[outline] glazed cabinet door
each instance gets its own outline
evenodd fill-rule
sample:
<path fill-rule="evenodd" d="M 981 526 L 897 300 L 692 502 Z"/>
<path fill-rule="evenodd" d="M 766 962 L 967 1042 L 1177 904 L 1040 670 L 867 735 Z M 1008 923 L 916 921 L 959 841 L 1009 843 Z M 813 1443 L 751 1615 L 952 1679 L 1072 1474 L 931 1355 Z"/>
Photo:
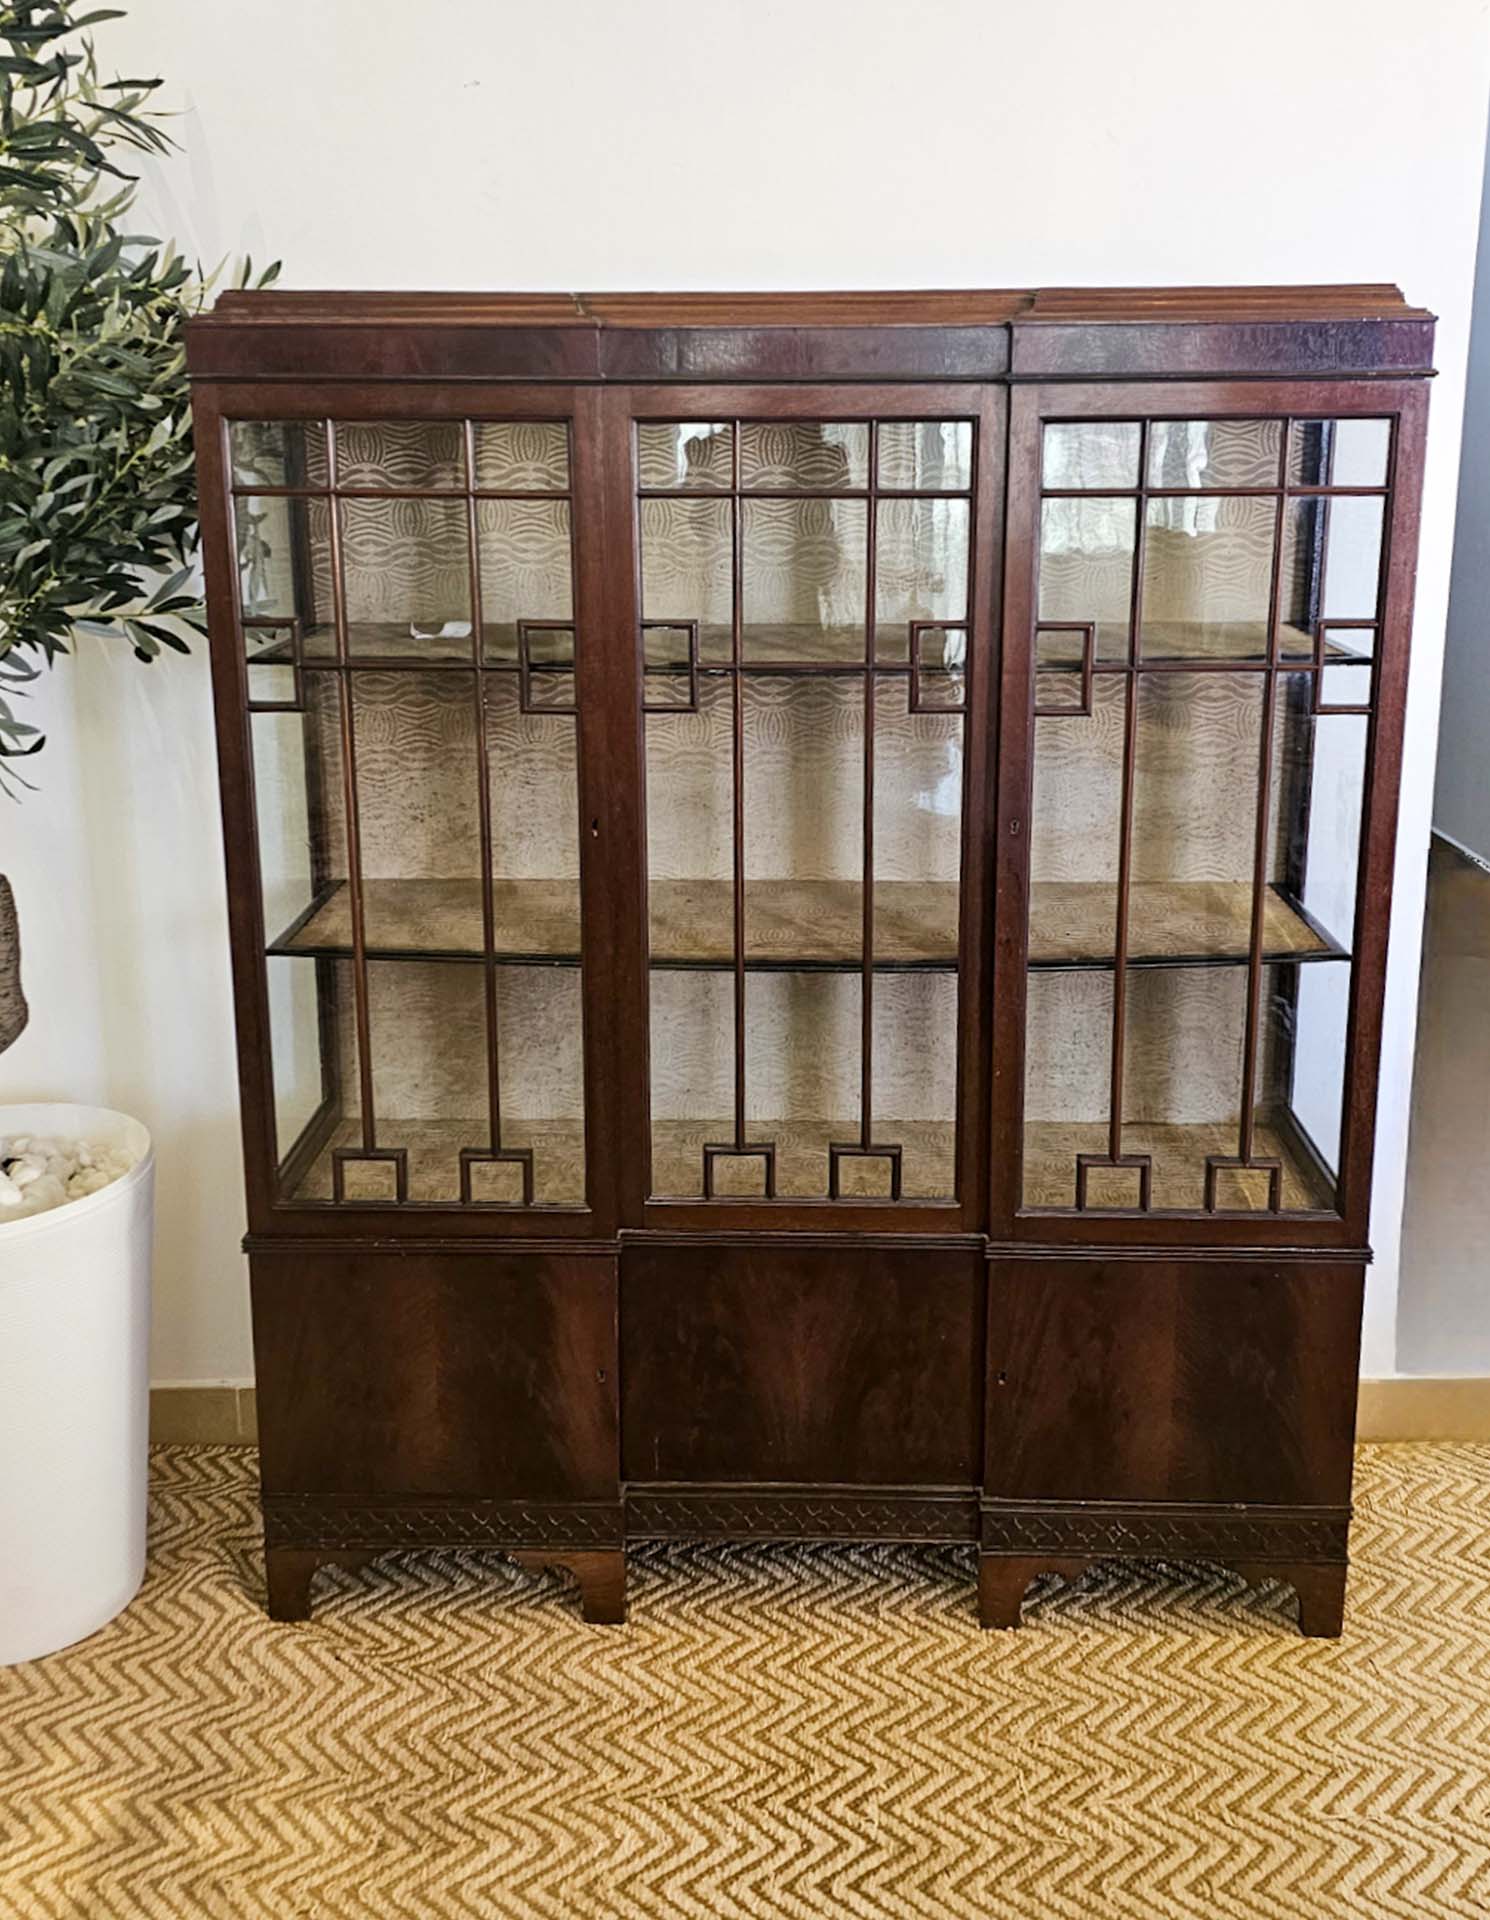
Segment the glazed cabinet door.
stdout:
<path fill-rule="evenodd" d="M 999 920 L 1008 957 L 996 1041 L 995 1220 L 1028 1239 L 1364 1244 L 1423 419 L 1421 389 L 1384 383 L 1031 388 L 1013 398 Z"/>
<path fill-rule="evenodd" d="M 979 1061 L 986 1057 L 985 890 L 989 716 L 996 677 L 994 608 L 1003 449 L 1002 396 L 978 387 L 638 389 L 612 397 L 636 568 L 630 627 L 644 803 L 641 1015 L 627 1082 L 643 1090 L 643 1147 L 628 1211 L 651 1224 L 948 1230 L 980 1222 L 984 1118 Z"/>
<path fill-rule="evenodd" d="M 606 941 L 587 870 L 600 836 L 589 796 L 603 783 L 604 730 L 591 692 L 597 624 L 591 570 L 593 397 L 569 390 L 396 387 L 202 389 L 197 400 L 233 907 L 251 1201 L 257 1228 L 281 1219 L 338 1232 L 367 1209 L 379 1232 L 413 1230 L 439 1210 L 445 1231 L 583 1233 L 614 1217 L 594 1041 Z"/>

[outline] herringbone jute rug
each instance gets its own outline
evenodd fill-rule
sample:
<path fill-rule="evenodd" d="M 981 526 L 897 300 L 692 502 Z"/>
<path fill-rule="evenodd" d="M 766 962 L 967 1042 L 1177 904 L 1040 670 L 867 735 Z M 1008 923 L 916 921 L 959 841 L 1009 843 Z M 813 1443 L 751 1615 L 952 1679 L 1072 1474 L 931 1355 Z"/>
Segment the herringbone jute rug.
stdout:
<path fill-rule="evenodd" d="M 1110 1567 L 1071 1591 L 1041 1590 L 1019 1634 L 980 1633 L 965 1549 L 658 1547 L 634 1554 L 630 1626 L 584 1627 L 564 1583 L 479 1554 L 392 1558 L 357 1574 L 322 1574 L 312 1625 L 273 1625 L 263 1616 L 251 1452 L 181 1448 L 156 1453 L 151 1573 L 124 1617 L 78 1648 L 0 1675 L 0 1913 L 8 1920 L 247 1920 L 325 1917 L 856 1916 L 1284 1917 L 1291 1920 L 1490 1915 L 1490 1448 L 1414 1446 L 1362 1450 L 1347 1632 L 1340 1643 L 1300 1641 L 1281 1590 L 1250 1592 L 1224 1573 Z"/>

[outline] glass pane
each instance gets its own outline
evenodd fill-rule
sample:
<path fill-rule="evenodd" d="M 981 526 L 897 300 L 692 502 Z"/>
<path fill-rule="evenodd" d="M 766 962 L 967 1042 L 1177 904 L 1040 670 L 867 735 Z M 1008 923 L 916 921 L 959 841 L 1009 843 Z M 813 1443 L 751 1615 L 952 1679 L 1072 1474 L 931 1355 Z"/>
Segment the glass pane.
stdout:
<path fill-rule="evenodd" d="M 470 658 L 472 650 L 469 537 L 466 505 L 454 499 L 342 499 L 340 503 L 348 652 L 352 658 Z"/>
<path fill-rule="evenodd" d="M 1384 498 L 1371 496 L 1309 497 L 1289 499 L 1285 509 L 1282 589 L 1287 618 L 1298 636 L 1289 653 L 1312 655 L 1314 627 L 1323 619 L 1372 621 L 1377 618 L 1384 512 Z"/>
<path fill-rule="evenodd" d="M 581 952 L 577 722 L 573 715 L 522 710 L 518 675 L 492 672 L 484 678 L 486 752 L 492 843 L 494 950 L 503 957 L 530 956 L 576 961 Z M 480 900 L 471 901 L 473 944 L 481 945 Z"/>
<path fill-rule="evenodd" d="M 250 722 L 256 822 L 265 939 L 272 944 L 310 908 L 322 881 L 312 843 L 313 810 L 319 801 L 309 773 L 323 729 L 319 714 L 263 712 L 252 715 Z"/>
<path fill-rule="evenodd" d="M 742 658 L 753 663 L 863 661 L 865 649 L 867 507 L 863 501 L 809 500 L 746 500 L 743 504 Z"/>
<path fill-rule="evenodd" d="M 560 622 L 573 620 L 571 537 L 571 510 L 568 501 L 480 500 L 476 510 L 484 659 L 515 664 L 518 660 L 518 622 Z"/>
<path fill-rule="evenodd" d="M 1148 502 L 1144 559 L 1141 652 L 1144 658 L 1251 659 L 1266 658 L 1276 507 L 1274 499 L 1255 495 L 1182 499 L 1153 499 Z"/>
<path fill-rule="evenodd" d="M 1352 486 L 1379 487 L 1386 484 L 1390 444 L 1390 422 L 1385 419 L 1304 420 L 1293 423 L 1289 454 L 1288 475 L 1290 485 L 1347 487 Z"/>
<path fill-rule="evenodd" d="M 945 619 L 965 620 L 968 615 L 968 573 L 969 503 L 939 499 L 881 500 L 876 506 L 876 655 L 881 661 L 905 662 L 909 656 L 909 622 Z"/>
<path fill-rule="evenodd" d="M 1036 967 L 1109 960 L 1114 954 L 1122 790 L 1122 748 L 1126 694 L 1123 676 L 1103 674 L 1094 681 L 1091 714 L 1043 717 L 1036 720 L 1030 831 L 1030 963 Z"/>
<path fill-rule="evenodd" d="M 276 1161 L 283 1165 L 335 1093 L 334 1062 L 323 1054 L 323 1031 L 335 1031 L 334 1011 L 341 993 L 351 994 L 350 970 L 345 963 L 271 955 L 266 960 Z"/>
<path fill-rule="evenodd" d="M 1381 497 L 1342 497 L 1327 502 L 1328 545 L 1325 560 L 1321 617 L 1339 619 L 1373 619 L 1377 614 L 1385 503 Z"/>
<path fill-rule="evenodd" d="M 729 660 L 732 646 L 733 568 L 732 506 L 728 500 L 686 500 L 646 499 L 639 503 L 643 619 L 650 621 L 697 621 L 700 657 L 707 661 Z"/>
<path fill-rule="evenodd" d="M 971 421 L 882 421 L 878 430 L 878 485 L 883 490 L 908 492 L 969 490 L 971 483 L 973 436 Z"/>
<path fill-rule="evenodd" d="M 373 960 L 367 967 L 373 1098 L 378 1148 L 402 1150 L 407 1156 L 407 1199 L 413 1203 L 456 1203 L 461 1200 L 460 1148 L 486 1146 L 489 1140 L 485 977 L 480 967 L 457 963 Z"/>
<path fill-rule="evenodd" d="M 586 1197 L 584 1135 L 584 1033 L 581 973 L 577 967 L 502 967 L 497 974 L 497 1015 L 502 1151 L 531 1153 L 533 1198 L 537 1205 L 582 1205 Z M 480 1176 L 493 1200 L 502 1200 L 501 1184 L 514 1182 L 514 1173 L 497 1163 Z"/>
<path fill-rule="evenodd" d="M 1044 428 L 1042 485 L 1048 489 L 1135 488 L 1139 479 L 1140 425 L 1136 422 L 1087 421 L 1074 423 L 1051 423 Z"/>
<path fill-rule="evenodd" d="M 1351 962 L 1343 960 L 1317 965 L 1272 968 L 1268 972 L 1263 1064 L 1259 1073 L 1258 1112 L 1288 1144 L 1283 1200 L 1284 1208 L 1336 1208 L 1344 1096 L 1346 1049 L 1352 974 Z"/>
<path fill-rule="evenodd" d="M 243 495 L 234 500 L 240 608 L 244 620 L 300 621 L 305 657 L 329 657 L 335 653 L 334 603 L 329 525 L 330 506 L 327 500 Z"/>
<path fill-rule="evenodd" d="M 232 480 L 236 487 L 325 487 L 328 475 L 325 423 L 318 420 L 301 422 L 283 421 L 236 421 L 229 428 Z"/>
<path fill-rule="evenodd" d="M 478 489 L 512 492 L 565 492 L 569 485 L 568 431 L 563 421 L 519 421 L 474 423 L 475 460 L 475 483 Z"/>
<path fill-rule="evenodd" d="M 1059 498 L 1043 502 L 1039 564 L 1038 619 L 1043 623 L 1069 621 L 1094 625 L 1096 657 L 1101 660 L 1126 659 L 1130 629 L 1136 512 L 1134 500 Z"/>
<path fill-rule="evenodd" d="M 360 843 L 365 942 L 371 952 L 480 952 L 482 944 L 480 888 L 479 762 L 475 672 L 362 672 L 350 676 Z M 318 916 L 319 932 L 328 933 L 333 912 L 339 922 L 349 914 L 344 894 Z"/>
<path fill-rule="evenodd" d="M 638 484 L 644 489 L 729 490 L 733 480 L 733 426 L 727 423 L 638 423 Z"/>
<path fill-rule="evenodd" d="M 958 982 L 954 972 L 878 973 L 874 989 L 872 1096 L 875 1140 L 901 1146 L 901 1192 L 906 1199 L 953 1199 L 956 1193 L 956 1121 Z M 861 1178 L 882 1177 L 883 1163 L 864 1162 Z M 849 1191 L 846 1163 L 841 1189 Z"/>
<path fill-rule="evenodd" d="M 1314 714 L 1311 709 L 1311 675 L 1297 674 L 1280 677 L 1278 727 L 1281 738 L 1273 769 L 1271 862 L 1275 886 L 1289 902 L 1302 909 L 1315 931 L 1314 948 L 1325 942 L 1347 950 L 1352 944 L 1357 905 L 1359 856 L 1370 720 L 1360 714 Z"/>
<path fill-rule="evenodd" d="M 334 422 L 337 487 L 343 489 L 464 489 L 466 482 L 464 431 L 461 422 L 424 419 L 392 422 Z"/>
<path fill-rule="evenodd" d="M 867 488 L 869 427 L 865 423 L 781 421 L 743 423 L 741 430 L 741 486 L 750 490 L 802 490 L 831 493 Z"/>
<path fill-rule="evenodd" d="M 1278 485 L 1283 423 L 1276 420 L 1198 420 L 1156 421 L 1150 425 L 1148 485 L 1157 489 L 1274 487 Z"/>
<path fill-rule="evenodd" d="M 1197 969 L 1129 968 L 1124 1029 L 1123 1155 L 1149 1155 L 1152 1208 L 1200 1211 L 1205 1207 L 1207 1156 L 1237 1154 L 1247 996 L 1247 970 L 1239 967 Z M 1128 1171 L 1129 1196 L 1104 1203 L 1089 1189 L 1089 1204 L 1134 1205 L 1135 1173 Z"/>
<path fill-rule="evenodd" d="M 781 1197 L 825 1198 L 829 1192 L 829 1144 L 857 1142 L 860 1130 L 861 980 L 856 973 L 756 973 L 747 977 L 745 1002 L 746 1136 L 775 1146 L 777 1194 Z M 841 1189 L 846 1197 L 863 1192 L 856 1168 L 842 1176 Z"/>
<path fill-rule="evenodd" d="M 864 689 L 860 677 L 777 678 L 752 675 L 744 688 L 744 871 L 746 884 L 745 947 L 749 958 L 785 965 L 806 960 L 858 964 L 862 955 L 862 914 L 864 775 Z"/>
<path fill-rule="evenodd" d="M 650 1015 L 651 1193 L 661 1197 L 702 1197 L 704 1190 L 704 1145 L 734 1139 L 734 979 L 723 971 L 671 971 L 654 967 L 650 976 Z M 763 1166 L 759 1160 L 740 1164 L 737 1172 L 750 1178 L 757 1196 L 764 1191 Z M 721 1179 L 718 1190 L 727 1191 L 727 1183 Z"/>
<path fill-rule="evenodd" d="M 907 679 L 879 677 L 875 689 L 874 818 L 874 950 L 876 965 L 936 965 L 955 969 L 958 943 L 963 799 L 963 721 L 961 715 L 909 711 Z M 862 768 L 851 780 L 856 793 L 862 792 Z M 853 844 L 845 826 L 843 838 Z"/>

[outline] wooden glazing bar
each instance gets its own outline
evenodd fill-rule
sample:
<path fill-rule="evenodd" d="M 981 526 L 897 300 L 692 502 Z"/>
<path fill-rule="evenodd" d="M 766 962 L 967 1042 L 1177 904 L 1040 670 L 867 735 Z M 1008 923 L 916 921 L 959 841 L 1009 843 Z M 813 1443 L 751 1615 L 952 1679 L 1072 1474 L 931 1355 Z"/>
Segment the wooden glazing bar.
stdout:
<path fill-rule="evenodd" d="M 1279 485 L 1239 485 L 1193 488 L 1157 487 L 1124 488 L 1108 486 L 1096 486 L 1088 488 L 1042 488 L 1042 498 L 1105 499 L 1193 499 L 1247 497 L 1269 497 L 1281 491 Z M 1287 497 L 1384 497 L 1388 489 L 1383 486 L 1338 486 L 1331 484 L 1314 485 L 1284 485 L 1281 489 Z"/>
<path fill-rule="evenodd" d="M 1119 849 L 1118 893 L 1115 929 L 1110 1084 L 1109 1153 L 1113 1162 L 1121 1162 L 1129 907 L 1130 902 L 1136 753 L 1138 673 L 1130 670 L 1126 681 Z M 1128 665 L 1135 670 L 1139 663 L 1146 533 L 1146 494 L 1141 484 L 1136 494 L 1132 582 L 1130 587 Z M 1150 425 L 1147 419 L 1141 421 L 1138 453 L 1141 482 L 1147 475 Z"/>
<path fill-rule="evenodd" d="M 862 836 L 862 917 L 860 1146 L 867 1151 L 873 1139 L 872 1093 L 874 988 L 873 971 L 874 929 L 874 827 L 877 514 L 875 495 L 878 453 L 878 422 L 869 424 L 866 553 L 865 657 L 864 670 Z"/>
<path fill-rule="evenodd" d="M 338 687 L 338 708 L 342 750 L 355 1007 L 361 1128 L 364 1151 L 376 1149 L 376 1119 L 374 1107 L 367 963 L 363 911 L 360 830 L 351 680 L 345 676 Z M 328 519 L 333 593 L 334 629 L 338 660 L 344 669 L 347 664 L 346 586 L 339 509 L 333 498 Z M 334 423 L 326 421 L 328 473 L 333 489 L 336 477 L 336 437 Z"/>
<path fill-rule="evenodd" d="M 1252 1162 L 1254 1147 L 1256 1087 L 1264 945 L 1264 934 L 1271 811 L 1271 779 L 1279 674 L 1274 670 L 1264 676 L 1253 872 L 1238 1155 L 1244 1168 Z M 1275 511 L 1267 616 L 1269 665 L 1276 670 L 1280 635 L 1282 560 L 1286 499 L 1280 489 Z M 1280 488 L 1286 473 L 1293 422 L 1285 420 L 1280 438 L 1279 465 Z M 1270 1210 L 1276 1211 L 1281 1201 L 1281 1183 L 1270 1182 Z"/>
<path fill-rule="evenodd" d="M 734 1120 L 736 1149 L 746 1146 L 746 993 L 745 948 L 743 679 L 737 670 L 732 680 L 732 833 L 734 1032 Z M 743 524 L 740 494 L 741 422 L 737 417 L 731 424 L 731 661 L 736 670 L 742 663 L 743 598 Z"/>
<path fill-rule="evenodd" d="M 459 502 L 467 499 L 546 503 L 570 500 L 569 490 L 510 490 L 470 488 L 355 487 L 296 485 L 242 484 L 232 487 L 234 497 L 306 499 L 335 497 L 364 500 L 436 500 Z"/>
<path fill-rule="evenodd" d="M 489 1147 L 494 1153 L 501 1150 L 500 1052 L 495 941 L 495 915 L 492 876 L 493 852 L 488 751 L 487 680 L 478 670 L 473 672 L 473 716 L 476 735 L 476 769 L 478 784 L 478 832 L 479 836 L 487 1083 L 489 1119 Z M 472 619 L 472 668 L 480 668 L 484 642 L 478 518 L 473 488 L 476 470 L 475 432 L 472 420 L 463 421 L 462 441 L 468 490 L 465 496 Z"/>

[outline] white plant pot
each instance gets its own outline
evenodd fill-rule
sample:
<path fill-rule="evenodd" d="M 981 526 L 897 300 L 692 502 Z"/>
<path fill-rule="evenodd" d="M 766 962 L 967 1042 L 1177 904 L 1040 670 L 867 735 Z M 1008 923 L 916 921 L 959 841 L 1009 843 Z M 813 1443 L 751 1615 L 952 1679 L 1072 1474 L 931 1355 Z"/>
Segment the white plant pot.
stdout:
<path fill-rule="evenodd" d="M 137 1121 L 108 1109 L 48 1103 L 0 1108 L 0 1136 L 31 1132 L 127 1149 L 138 1157 L 130 1172 L 92 1195 L 0 1226 L 0 1666 L 35 1658 L 87 1637 L 123 1610 L 138 1590 L 145 1568 L 148 1447 L 148 1351 L 154 1164 L 149 1132 Z"/>

